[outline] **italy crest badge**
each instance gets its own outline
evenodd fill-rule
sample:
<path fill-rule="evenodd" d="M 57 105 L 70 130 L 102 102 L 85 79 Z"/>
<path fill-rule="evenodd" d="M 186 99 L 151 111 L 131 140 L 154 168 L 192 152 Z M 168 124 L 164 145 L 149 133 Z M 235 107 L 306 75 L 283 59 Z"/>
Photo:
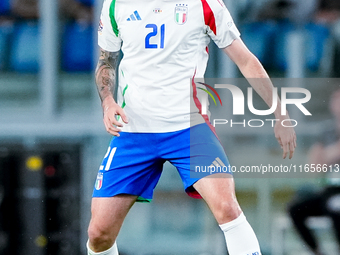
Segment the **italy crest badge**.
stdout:
<path fill-rule="evenodd" d="M 96 190 L 100 190 L 102 186 L 103 182 L 103 173 L 99 172 L 97 176 L 96 182 L 95 185 Z"/>
<path fill-rule="evenodd" d="M 176 4 L 175 11 L 175 21 L 178 25 L 182 25 L 186 23 L 188 16 L 188 5 L 186 4 Z"/>

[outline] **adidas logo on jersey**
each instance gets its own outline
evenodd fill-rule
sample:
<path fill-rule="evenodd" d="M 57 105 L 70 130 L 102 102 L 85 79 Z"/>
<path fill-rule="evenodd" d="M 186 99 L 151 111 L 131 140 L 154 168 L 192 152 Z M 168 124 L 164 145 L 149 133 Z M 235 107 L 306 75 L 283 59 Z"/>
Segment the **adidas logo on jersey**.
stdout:
<path fill-rule="evenodd" d="M 129 18 L 127 18 L 127 21 L 134 21 L 141 20 L 141 18 L 137 10 L 132 14 L 131 14 Z"/>

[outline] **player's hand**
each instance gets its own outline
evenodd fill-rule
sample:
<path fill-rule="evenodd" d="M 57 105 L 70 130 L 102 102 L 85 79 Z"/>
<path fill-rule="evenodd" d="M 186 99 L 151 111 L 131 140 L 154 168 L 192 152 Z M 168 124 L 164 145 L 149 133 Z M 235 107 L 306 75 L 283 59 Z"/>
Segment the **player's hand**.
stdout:
<path fill-rule="evenodd" d="M 296 135 L 293 127 L 286 127 L 282 126 L 281 121 L 276 121 L 276 123 L 274 129 L 275 136 L 278 141 L 278 142 L 283 150 L 283 159 L 285 159 L 289 151 L 289 158 L 290 160 L 293 156 L 296 146 Z M 291 122 L 285 121 L 285 125 L 287 126 L 291 126 Z"/>
<path fill-rule="evenodd" d="M 102 104 L 103 110 L 103 121 L 107 132 L 115 136 L 120 136 L 119 133 L 122 130 L 117 127 L 121 127 L 124 125 L 116 119 L 116 115 L 120 116 L 122 119 L 124 123 L 128 123 L 128 120 L 125 114 L 123 109 L 110 97 L 106 97 L 108 98 L 105 98 Z"/>

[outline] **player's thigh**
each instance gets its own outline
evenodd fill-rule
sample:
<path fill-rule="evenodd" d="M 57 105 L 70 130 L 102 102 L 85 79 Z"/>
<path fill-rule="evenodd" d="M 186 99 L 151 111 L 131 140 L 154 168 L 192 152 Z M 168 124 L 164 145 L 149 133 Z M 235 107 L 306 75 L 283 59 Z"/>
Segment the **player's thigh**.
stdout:
<path fill-rule="evenodd" d="M 132 206 L 136 202 L 137 196 L 122 194 L 112 197 L 96 197 L 92 198 L 91 211 L 92 214 L 89 229 L 89 235 L 97 236 L 100 235 L 107 235 L 114 239 L 115 239 L 127 214 Z"/>
<path fill-rule="evenodd" d="M 214 175 L 205 177 L 199 180 L 193 185 L 196 190 L 202 197 L 205 201 L 211 210 L 219 224 L 225 223 L 234 219 L 238 217 L 242 212 L 240 207 L 237 201 L 235 193 L 235 187 L 234 180 L 231 174 L 215 174 Z"/>

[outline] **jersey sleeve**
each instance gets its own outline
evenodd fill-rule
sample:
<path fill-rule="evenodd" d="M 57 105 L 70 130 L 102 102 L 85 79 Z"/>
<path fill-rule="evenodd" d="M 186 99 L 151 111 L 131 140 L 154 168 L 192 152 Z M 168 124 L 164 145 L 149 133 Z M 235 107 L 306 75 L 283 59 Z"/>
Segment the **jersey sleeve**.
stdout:
<path fill-rule="evenodd" d="M 206 32 L 219 48 L 224 48 L 228 46 L 236 39 L 240 37 L 240 33 L 237 28 L 228 10 L 222 1 L 223 0 L 201 0 L 202 2 Z"/>
<path fill-rule="evenodd" d="M 103 4 L 98 31 L 98 44 L 103 50 L 111 52 L 115 52 L 119 51 L 121 47 L 122 41 L 119 35 L 119 32 L 117 24 L 115 18 L 115 1 L 109 0 L 105 0 Z"/>

